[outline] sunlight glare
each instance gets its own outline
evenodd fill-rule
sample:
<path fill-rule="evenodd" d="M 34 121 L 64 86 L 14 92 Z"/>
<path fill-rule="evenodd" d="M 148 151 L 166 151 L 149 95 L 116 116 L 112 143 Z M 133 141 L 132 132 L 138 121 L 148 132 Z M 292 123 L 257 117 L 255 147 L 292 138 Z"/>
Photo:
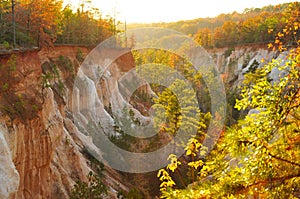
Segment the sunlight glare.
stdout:
<path fill-rule="evenodd" d="M 263 0 L 259 1 L 245 0 L 235 1 L 237 0 L 209 0 L 211 1 L 203 0 L 184 0 L 186 1 L 178 0 L 153 0 L 149 1 L 141 0 L 126 0 L 128 1 L 120 0 L 92 0 L 92 4 L 99 9 L 104 15 L 116 16 L 117 19 L 122 21 L 125 20 L 129 23 L 140 23 L 163 22 L 171 22 L 175 21 L 192 19 L 210 17 L 214 17 L 222 13 L 243 12 L 245 8 L 258 8 L 269 5 L 275 5 L 277 4 L 291 2 L 290 0 Z M 85 0 L 65 0 L 65 3 L 69 3 L 76 7 Z"/>

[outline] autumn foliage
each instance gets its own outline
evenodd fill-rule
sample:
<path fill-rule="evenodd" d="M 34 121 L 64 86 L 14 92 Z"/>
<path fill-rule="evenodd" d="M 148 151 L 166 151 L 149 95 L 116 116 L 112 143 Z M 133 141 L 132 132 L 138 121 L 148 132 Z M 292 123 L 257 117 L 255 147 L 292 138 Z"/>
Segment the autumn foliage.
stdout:
<path fill-rule="evenodd" d="M 0 2 L 0 44 L 13 44 L 13 30 L 15 26 L 16 45 L 23 47 L 31 47 L 35 46 L 40 47 L 47 47 L 51 46 L 55 43 L 90 45 L 95 45 L 112 35 L 115 30 L 114 21 L 112 17 L 103 18 L 99 10 L 94 8 L 84 9 L 85 2 L 76 10 L 71 9 L 69 5 L 63 7 L 63 0 L 24 0 L 16 1 L 4 0 Z M 12 7 L 14 7 L 14 13 L 12 13 Z"/>
<path fill-rule="evenodd" d="M 180 186 L 180 181 L 176 182 L 172 176 L 178 170 L 182 170 L 182 163 L 178 161 L 178 157 L 170 156 L 171 163 L 157 174 L 161 182 L 161 198 L 268 198 L 299 198 L 300 194 L 300 133 L 300 100 L 300 84 L 299 79 L 300 75 L 299 20 L 299 3 L 295 2 L 289 5 L 283 14 L 285 20 L 282 25 L 282 29 L 275 33 L 275 41 L 268 45 L 276 50 L 290 52 L 284 60 L 274 60 L 246 74 L 243 83 L 240 88 L 240 98 L 236 100 L 235 109 L 247 111 L 247 115 L 239 120 L 238 123 L 227 128 L 213 151 L 206 157 L 202 159 L 193 159 L 187 164 L 196 170 L 197 180 L 184 188 Z M 202 153 L 200 145 L 192 138 L 186 148 L 186 156 L 191 156 L 195 150 L 195 157 Z M 270 74 L 273 69 L 279 70 L 280 74 L 277 79 L 271 79 Z"/>

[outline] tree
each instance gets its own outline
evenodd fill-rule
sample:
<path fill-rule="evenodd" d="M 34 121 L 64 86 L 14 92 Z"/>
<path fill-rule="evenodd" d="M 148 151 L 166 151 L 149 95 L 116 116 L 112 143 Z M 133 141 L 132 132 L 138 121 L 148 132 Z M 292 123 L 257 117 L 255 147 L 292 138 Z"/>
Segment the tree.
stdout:
<path fill-rule="evenodd" d="M 195 36 L 196 41 L 202 46 L 206 48 L 208 47 L 212 47 L 212 37 L 211 30 L 207 28 L 202 29 L 198 30 L 198 31 Z"/>
<path fill-rule="evenodd" d="M 222 142 L 207 161 L 201 163 L 202 169 L 199 171 L 200 183 L 194 184 L 188 189 L 181 190 L 169 188 L 162 192 L 162 197 L 173 198 L 192 198 L 212 196 L 216 197 L 237 198 L 247 195 L 257 195 L 269 198 L 288 198 L 298 196 L 300 188 L 300 164 L 299 159 L 300 149 L 299 145 L 300 139 L 299 129 L 300 123 L 300 104 L 299 100 L 300 96 L 299 77 L 300 73 L 299 69 L 300 63 L 299 54 L 291 59 L 284 65 L 275 61 L 267 65 L 253 73 L 246 74 L 245 85 L 242 91 L 242 99 L 238 101 L 236 107 L 239 109 L 255 110 L 236 125 L 232 127 L 226 132 Z M 287 71 L 289 73 L 276 82 L 271 82 L 267 75 L 276 67 L 283 71 Z M 194 160 L 189 164 L 195 164 Z"/>
<path fill-rule="evenodd" d="M 11 34 L 11 23 L 9 20 L 10 16 L 9 16 L 11 11 L 10 9 L 10 5 L 11 5 L 9 0 L 4 0 L 0 2 L 0 44 L 1 44 L 6 41 L 11 41 L 11 37 L 12 39 L 10 32 Z"/>
<path fill-rule="evenodd" d="M 11 5 L 12 9 L 12 25 L 13 39 L 13 47 L 17 46 L 16 45 L 16 30 L 15 15 L 15 5 L 16 5 L 14 0 L 12 0 L 12 7 Z"/>
<path fill-rule="evenodd" d="M 238 99 L 235 107 L 240 110 L 245 110 L 249 111 L 248 115 L 242 119 L 235 125 L 231 126 L 223 135 L 215 149 L 201 162 L 192 161 L 188 164 L 198 165 L 198 180 L 184 189 L 178 189 L 176 182 L 171 178 L 170 172 L 160 171 L 159 176 L 162 181 L 162 198 L 244 198 L 249 196 L 267 198 L 298 198 L 300 193 L 300 122 L 300 85 L 299 81 L 300 71 L 300 51 L 299 42 L 296 42 L 296 48 L 291 51 L 285 62 L 274 60 L 262 67 L 245 75 L 245 79 L 241 88 L 241 100 Z M 299 41 L 299 30 L 293 14 L 286 18 L 286 26 L 292 24 L 291 30 L 293 30 L 292 34 L 296 36 L 294 41 Z M 291 42 L 289 36 L 286 32 L 287 38 L 282 34 L 279 41 L 274 44 L 282 42 L 280 50 L 285 46 Z M 169 170 L 178 168 L 179 162 L 173 160 L 167 168 Z M 271 76 L 272 72 L 275 68 L 282 72 L 278 77 Z M 187 154 L 193 153 L 189 148 L 190 144 L 187 144 Z M 297 7 L 298 3 L 294 3 L 288 8 Z M 299 12 L 299 9 L 295 9 L 294 12 Z"/>
<path fill-rule="evenodd" d="M 161 121 L 158 123 L 163 124 L 161 128 L 162 131 L 169 134 L 173 136 L 177 133 L 179 128 L 188 136 L 195 135 L 198 133 L 198 136 L 202 134 L 202 127 L 205 126 L 205 115 L 200 113 L 197 100 L 195 93 L 191 87 L 189 87 L 187 81 L 177 79 L 166 89 L 160 93 L 158 93 L 158 98 L 154 99 L 155 105 L 161 108 L 157 110 L 163 110 L 165 113 L 165 121 Z M 164 115 L 163 113 L 158 113 L 159 116 Z M 185 144 L 184 142 L 180 144 Z"/>
<path fill-rule="evenodd" d="M 56 39 L 56 34 L 58 26 L 57 25 L 58 21 L 61 17 L 60 16 L 60 12 L 62 4 L 62 0 L 21 0 L 16 6 L 16 21 L 18 25 L 23 28 L 18 30 L 21 33 L 19 39 L 26 44 L 37 45 L 40 47 L 46 46 L 50 46 Z"/>
<path fill-rule="evenodd" d="M 285 10 L 284 15 L 284 19 L 286 23 L 283 25 L 284 27 L 280 32 L 276 33 L 275 40 L 274 44 L 270 43 L 268 48 L 273 48 L 273 50 L 277 49 L 280 51 L 284 51 L 291 47 L 299 47 L 300 43 L 300 30 L 299 32 L 300 26 L 299 20 L 300 14 L 300 4 L 299 2 L 296 2 L 289 4 L 288 8 Z M 275 30 L 271 29 L 268 31 L 272 32 Z"/>
<path fill-rule="evenodd" d="M 111 18 L 107 19 L 102 18 L 102 16 L 99 10 L 95 8 L 84 9 L 85 5 L 83 1 L 83 3 L 80 10 L 79 8 L 75 13 L 68 5 L 62 11 L 62 17 L 59 23 L 60 30 L 58 37 L 58 43 L 69 44 L 78 44 L 91 45 L 95 45 L 113 35 L 111 28 L 113 22 Z"/>

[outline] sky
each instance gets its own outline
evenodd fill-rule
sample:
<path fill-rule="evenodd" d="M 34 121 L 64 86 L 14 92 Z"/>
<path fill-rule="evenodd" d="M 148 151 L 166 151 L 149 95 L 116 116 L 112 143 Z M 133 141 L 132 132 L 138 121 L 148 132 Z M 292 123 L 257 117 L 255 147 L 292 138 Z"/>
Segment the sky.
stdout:
<path fill-rule="evenodd" d="M 107 15 L 115 16 L 118 21 L 126 21 L 128 23 L 141 23 L 164 22 L 171 22 L 175 21 L 192 19 L 210 17 L 214 17 L 222 13 L 231 13 L 234 11 L 243 12 L 245 8 L 258 8 L 269 5 L 274 5 L 294 1 L 292 0 L 91 0 L 94 6 L 100 9 L 104 16 Z M 85 0 L 63 0 L 67 3 L 72 3 L 75 7 Z"/>

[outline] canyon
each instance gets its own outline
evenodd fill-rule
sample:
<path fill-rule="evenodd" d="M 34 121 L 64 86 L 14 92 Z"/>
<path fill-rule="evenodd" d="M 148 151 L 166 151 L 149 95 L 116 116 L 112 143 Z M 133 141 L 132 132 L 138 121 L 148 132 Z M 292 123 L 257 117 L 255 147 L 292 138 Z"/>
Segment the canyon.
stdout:
<path fill-rule="evenodd" d="M 0 121 L 0 198 L 14 198 L 18 199 L 41 198 L 69 198 L 72 188 L 78 179 L 82 181 L 87 181 L 87 175 L 93 168 L 91 154 L 97 157 L 103 155 L 96 143 L 102 143 L 91 139 L 88 133 L 90 128 L 89 121 L 104 121 L 100 128 L 106 136 L 117 136 L 116 131 L 115 119 L 110 112 L 109 106 L 113 106 L 114 115 L 122 117 L 122 109 L 130 108 L 138 120 L 146 123 L 147 119 L 136 109 L 130 104 L 124 95 L 116 85 L 116 81 L 125 73 L 135 68 L 134 58 L 129 49 L 106 49 L 102 55 L 103 59 L 96 63 L 91 63 L 92 67 L 81 66 L 85 57 L 90 55 L 92 48 L 80 46 L 57 46 L 49 49 L 24 51 L 0 54 L 1 72 L 2 81 L 6 80 L 9 84 L 2 83 L 0 101 L 1 106 Z M 213 49 L 206 50 L 214 61 L 227 88 L 234 90 L 241 84 L 245 73 L 260 67 L 273 59 L 284 60 L 286 54 L 272 51 L 263 46 L 255 45 L 231 48 Z M 103 179 L 108 191 L 106 198 L 116 198 L 120 190 L 127 192 L 134 187 L 135 183 L 125 180 L 123 173 L 106 166 Z M 108 64 L 109 68 L 105 71 L 100 79 L 94 73 L 101 64 Z M 280 71 L 275 69 L 270 74 L 271 78 L 276 80 L 280 75 Z M 93 109 L 95 104 L 97 105 L 94 114 L 84 111 Z M 143 194 L 146 198 L 152 196 L 144 190 Z M 150 94 L 151 89 L 146 85 L 144 89 Z M 5 70 L 4 67 L 16 67 L 12 70 Z M 143 181 L 142 176 L 136 176 L 139 181 Z M 84 84 L 86 89 L 79 88 Z M 76 77 L 81 77 L 77 82 Z"/>

